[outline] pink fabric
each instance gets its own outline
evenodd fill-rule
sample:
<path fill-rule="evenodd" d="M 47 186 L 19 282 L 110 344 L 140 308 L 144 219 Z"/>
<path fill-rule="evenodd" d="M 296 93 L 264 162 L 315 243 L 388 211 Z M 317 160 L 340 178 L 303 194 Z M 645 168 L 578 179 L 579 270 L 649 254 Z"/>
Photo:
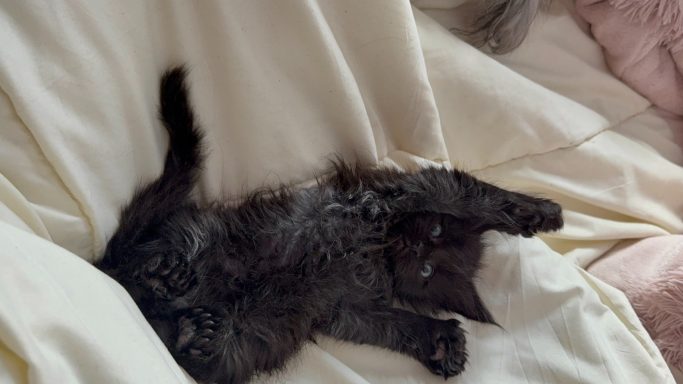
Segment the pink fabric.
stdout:
<path fill-rule="evenodd" d="M 627 84 L 650 100 L 653 104 L 678 115 L 683 115 L 683 0 L 576 0 L 576 12 L 589 23 L 594 37 L 604 47 L 606 62 L 612 71 Z"/>
<path fill-rule="evenodd" d="M 629 299 L 643 324 L 661 351 L 666 361 L 673 367 L 683 371 L 683 235 L 671 235 L 644 239 L 627 246 L 617 248 L 588 267 L 588 271 L 604 281 L 623 291 Z"/>

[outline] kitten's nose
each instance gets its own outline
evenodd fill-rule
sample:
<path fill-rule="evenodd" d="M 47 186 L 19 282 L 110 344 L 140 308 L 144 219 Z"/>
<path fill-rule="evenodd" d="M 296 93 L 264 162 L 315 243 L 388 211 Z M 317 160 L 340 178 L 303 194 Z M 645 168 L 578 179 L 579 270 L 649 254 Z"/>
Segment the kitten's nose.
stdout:
<path fill-rule="evenodd" d="M 423 242 L 421 241 L 411 247 L 412 251 L 415 255 L 416 256 L 421 256 L 424 246 Z"/>

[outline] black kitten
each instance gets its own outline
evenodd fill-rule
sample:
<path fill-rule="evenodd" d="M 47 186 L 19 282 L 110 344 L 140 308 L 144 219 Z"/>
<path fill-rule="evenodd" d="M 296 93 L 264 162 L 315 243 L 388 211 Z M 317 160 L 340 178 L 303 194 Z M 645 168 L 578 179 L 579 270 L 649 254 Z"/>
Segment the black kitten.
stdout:
<path fill-rule="evenodd" d="M 414 173 L 350 166 L 338 160 L 331 175 L 321 177 L 315 187 L 295 190 L 286 187 L 254 193 L 238 206 L 200 206 L 189 198 L 202 164 L 201 135 L 195 123 L 184 83 L 185 71 L 177 67 L 164 74 L 160 88 L 160 115 L 171 139 L 162 176 L 139 190 L 121 214 L 120 227 L 108 244 L 105 255 L 97 266 L 124 285 L 179 363 L 197 379 L 206 382 L 243 383 L 257 373 L 276 371 L 317 332 L 343 340 L 381 346 L 418 359 L 432 372 L 445 378 L 462 373 L 467 358 L 464 333 L 456 319 L 441 320 L 426 316 L 441 311 L 453 311 L 478 321 L 495 323 L 472 284 L 482 255 L 481 233 L 491 229 L 531 237 L 535 232 L 557 230 L 562 226 L 561 207 L 553 202 L 499 189 L 458 170 L 427 168 Z M 414 309 L 416 313 L 391 307 L 394 299 Z"/>

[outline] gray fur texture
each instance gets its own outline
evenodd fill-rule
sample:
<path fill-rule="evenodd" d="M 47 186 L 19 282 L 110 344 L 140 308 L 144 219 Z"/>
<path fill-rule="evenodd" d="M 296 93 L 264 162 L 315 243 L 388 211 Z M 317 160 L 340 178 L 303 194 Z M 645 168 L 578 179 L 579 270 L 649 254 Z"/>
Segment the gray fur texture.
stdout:
<path fill-rule="evenodd" d="M 455 30 L 466 37 L 471 44 L 478 47 L 488 47 L 494 54 L 501 54 L 509 52 L 518 47 L 526 37 L 533 21 L 540 9 L 549 5 L 551 0 L 487 0 L 479 2 L 480 13 L 468 26 L 461 30 Z"/>

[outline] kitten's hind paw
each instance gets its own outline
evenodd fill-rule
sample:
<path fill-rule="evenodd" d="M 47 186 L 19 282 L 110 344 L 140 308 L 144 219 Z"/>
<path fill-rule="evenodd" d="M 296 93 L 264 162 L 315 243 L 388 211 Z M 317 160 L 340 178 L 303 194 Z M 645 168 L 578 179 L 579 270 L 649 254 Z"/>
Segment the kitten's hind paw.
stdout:
<path fill-rule="evenodd" d="M 193 288 L 196 283 L 195 274 L 187 260 L 180 255 L 173 253 L 162 255 L 158 255 L 150 259 L 143 269 L 142 278 L 144 282 L 155 294 L 159 298 L 167 300 L 172 300 L 184 295 Z"/>
<path fill-rule="evenodd" d="M 213 311 L 204 307 L 195 307 L 187 310 L 185 314 L 178 319 L 178 331 L 175 345 L 175 349 L 178 354 L 189 358 L 202 360 L 211 359 L 216 353 L 222 343 L 219 338 L 223 335 L 224 324 L 225 318 Z"/>

